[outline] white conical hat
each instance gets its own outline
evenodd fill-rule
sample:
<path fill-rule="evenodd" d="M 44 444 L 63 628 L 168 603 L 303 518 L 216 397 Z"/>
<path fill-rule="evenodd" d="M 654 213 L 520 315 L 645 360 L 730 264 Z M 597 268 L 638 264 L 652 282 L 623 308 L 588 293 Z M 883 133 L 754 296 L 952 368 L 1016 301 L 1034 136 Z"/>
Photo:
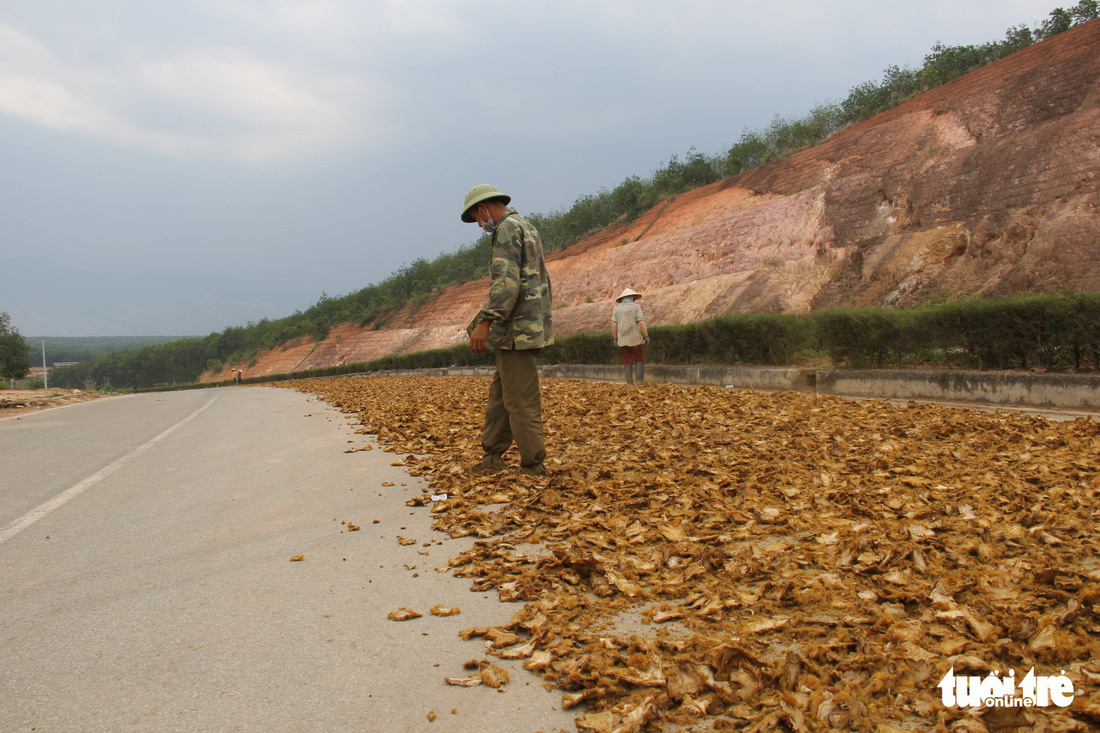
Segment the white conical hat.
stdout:
<path fill-rule="evenodd" d="M 624 298 L 630 296 L 634 296 L 636 300 L 641 299 L 641 294 L 629 288 L 625 288 L 622 292 L 616 299 L 617 302 L 621 302 Z"/>

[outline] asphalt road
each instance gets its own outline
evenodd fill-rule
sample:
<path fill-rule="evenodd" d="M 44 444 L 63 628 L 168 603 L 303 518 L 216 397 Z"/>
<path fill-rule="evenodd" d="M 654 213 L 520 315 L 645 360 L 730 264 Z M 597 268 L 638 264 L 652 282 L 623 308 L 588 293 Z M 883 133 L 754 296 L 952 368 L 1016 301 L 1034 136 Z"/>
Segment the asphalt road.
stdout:
<path fill-rule="evenodd" d="M 116 397 L 0 420 L 0 731 L 534 731 L 573 730 L 573 715 L 560 709 L 560 694 L 544 691 L 540 679 L 513 663 L 486 656 L 480 641 L 463 641 L 456 633 L 466 627 L 506 623 L 516 609 L 489 594 L 471 593 L 470 582 L 435 570 L 471 543 L 431 531 L 429 510 L 404 505 L 422 486 L 382 450 L 344 452 L 370 444 L 339 412 L 299 392 L 262 387 L 235 388 Z M 467 659 L 492 659 L 512 674 L 504 689 L 449 687 L 442 678 L 469 674 L 461 666 Z M 385 618 L 398 607 L 410 607 L 425 616 L 401 623 Z M 437 618 L 427 612 L 435 604 L 461 608 L 461 615 Z M 418 540 L 414 545 L 399 545 L 398 535 Z M 350 533 L 344 521 L 362 528 Z"/>

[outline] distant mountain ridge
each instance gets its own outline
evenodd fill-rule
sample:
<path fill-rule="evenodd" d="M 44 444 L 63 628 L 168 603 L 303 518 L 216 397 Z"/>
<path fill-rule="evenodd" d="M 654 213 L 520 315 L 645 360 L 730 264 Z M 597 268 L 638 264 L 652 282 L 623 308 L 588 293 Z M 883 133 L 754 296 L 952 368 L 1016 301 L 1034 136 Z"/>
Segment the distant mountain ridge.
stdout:
<path fill-rule="evenodd" d="M 823 308 L 878 305 L 905 307 L 955 297 L 1100 290 L 1100 23 L 1091 21 L 1027 48 L 848 129 L 816 147 L 659 204 L 630 225 L 605 230 L 547 258 L 554 292 L 556 332 L 606 331 L 614 295 L 627 286 L 645 293 L 642 303 L 651 326 L 690 322 L 734 312 L 806 312 Z M 308 337 L 259 353 L 251 363 L 231 364 L 203 374 L 203 381 L 225 379 L 238 367 L 253 376 L 365 361 L 391 355 L 451 346 L 465 339 L 464 328 L 485 298 L 487 279 L 452 287 L 423 305 L 409 305 L 379 323 L 337 325 L 320 343 Z"/>

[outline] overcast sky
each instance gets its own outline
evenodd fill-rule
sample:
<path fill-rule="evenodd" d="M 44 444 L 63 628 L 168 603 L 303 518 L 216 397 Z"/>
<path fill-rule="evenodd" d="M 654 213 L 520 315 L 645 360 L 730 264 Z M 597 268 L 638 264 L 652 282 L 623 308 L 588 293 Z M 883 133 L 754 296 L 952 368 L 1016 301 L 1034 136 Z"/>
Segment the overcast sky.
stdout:
<path fill-rule="evenodd" d="M 747 129 L 762 129 L 776 114 L 794 119 L 821 102 L 842 100 L 855 84 L 880 78 L 888 64 L 918 66 L 934 43 L 969 44 L 1001 39 L 1010 25 L 1036 26 L 1065 0 L 930 0 L 926 2 L 749 0 L 323 0 L 296 2 L 229 0 L 0 0 L 0 307 L 25 336 L 198 335 L 307 308 L 325 292 L 339 296 L 377 282 L 416 257 L 431 258 L 476 240 L 477 228 L 458 221 L 465 190 L 486 181 L 511 194 L 521 214 L 566 209 L 580 196 L 613 187 L 630 175 L 649 176 L 673 154 L 724 152 Z"/>

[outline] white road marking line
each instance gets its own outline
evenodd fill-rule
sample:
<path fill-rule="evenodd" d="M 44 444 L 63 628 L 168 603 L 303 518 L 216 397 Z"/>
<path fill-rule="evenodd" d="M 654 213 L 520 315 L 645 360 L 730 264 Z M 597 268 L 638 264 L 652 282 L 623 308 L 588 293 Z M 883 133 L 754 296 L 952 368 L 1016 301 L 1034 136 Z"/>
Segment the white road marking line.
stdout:
<path fill-rule="evenodd" d="M 0 528 L 0 544 L 2 544 L 104 479 L 108 477 L 195 418 L 209 407 L 219 396 L 215 396 L 204 405 L 177 423 L 153 438 L 146 443 L 119 458 L 112 463 L 18 518 Z"/>

